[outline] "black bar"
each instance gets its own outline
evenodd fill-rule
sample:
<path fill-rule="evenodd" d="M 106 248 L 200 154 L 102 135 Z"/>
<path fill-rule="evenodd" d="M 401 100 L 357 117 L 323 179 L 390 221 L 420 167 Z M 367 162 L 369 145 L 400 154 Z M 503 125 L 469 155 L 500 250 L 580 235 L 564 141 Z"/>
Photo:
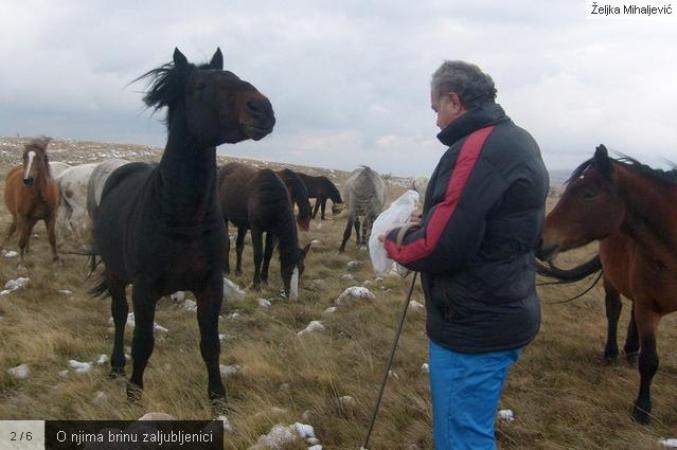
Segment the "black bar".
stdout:
<path fill-rule="evenodd" d="M 223 426 L 222 421 L 74 421 L 49 421 L 45 421 L 45 449 L 51 450 L 222 450 L 224 445 Z"/>

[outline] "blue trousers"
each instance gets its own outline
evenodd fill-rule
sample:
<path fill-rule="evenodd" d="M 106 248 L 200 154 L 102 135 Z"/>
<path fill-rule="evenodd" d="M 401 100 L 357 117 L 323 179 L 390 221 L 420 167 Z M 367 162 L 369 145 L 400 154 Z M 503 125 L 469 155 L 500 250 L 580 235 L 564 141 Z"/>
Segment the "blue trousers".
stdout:
<path fill-rule="evenodd" d="M 498 403 L 509 368 L 516 362 L 522 349 L 476 354 L 457 353 L 430 341 L 429 346 L 429 361 L 433 414 L 433 436 L 436 450 L 496 450 L 495 425 Z"/>

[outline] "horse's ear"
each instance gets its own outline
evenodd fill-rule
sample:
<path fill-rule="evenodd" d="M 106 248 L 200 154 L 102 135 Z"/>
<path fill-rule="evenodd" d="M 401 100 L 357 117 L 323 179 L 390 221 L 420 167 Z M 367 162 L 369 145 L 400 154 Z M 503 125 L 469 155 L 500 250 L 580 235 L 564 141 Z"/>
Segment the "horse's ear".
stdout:
<path fill-rule="evenodd" d="M 307 255 L 311 247 L 311 243 L 308 243 L 302 250 L 304 255 Z"/>
<path fill-rule="evenodd" d="M 174 63 L 175 67 L 184 67 L 188 65 L 188 61 L 184 54 L 176 47 L 174 51 L 173 58 Z"/>
<path fill-rule="evenodd" d="M 602 144 L 596 148 L 596 151 L 594 156 L 594 160 L 596 168 L 604 175 L 609 177 L 612 173 L 613 169 L 611 161 L 608 155 L 607 148 Z"/>
<path fill-rule="evenodd" d="M 223 70 L 223 56 L 219 46 L 217 49 L 211 60 L 209 64 L 210 68 L 219 70 Z"/>

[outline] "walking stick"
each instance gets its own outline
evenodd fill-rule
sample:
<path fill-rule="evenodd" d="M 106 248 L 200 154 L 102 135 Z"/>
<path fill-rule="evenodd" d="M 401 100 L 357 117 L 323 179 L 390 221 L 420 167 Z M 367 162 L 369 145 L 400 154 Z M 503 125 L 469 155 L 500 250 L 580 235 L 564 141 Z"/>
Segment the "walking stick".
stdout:
<path fill-rule="evenodd" d="M 406 315 L 413 291 L 418 273 L 414 271 L 414 273 L 402 311 L 398 327 L 392 346 L 389 358 L 384 374 L 378 397 L 367 433 L 363 444 L 360 450 L 368 450 L 368 444 L 382 400 L 386 384 L 388 380 L 389 374 L 393 361 L 398 342 L 402 331 Z"/>

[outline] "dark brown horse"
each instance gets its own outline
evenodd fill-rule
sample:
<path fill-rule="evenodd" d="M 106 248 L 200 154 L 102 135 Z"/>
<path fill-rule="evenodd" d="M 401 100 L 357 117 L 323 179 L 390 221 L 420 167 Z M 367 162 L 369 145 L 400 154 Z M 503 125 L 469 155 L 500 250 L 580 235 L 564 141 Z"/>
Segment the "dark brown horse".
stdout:
<path fill-rule="evenodd" d="M 309 198 L 315 198 L 316 200 L 313 212 L 312 217 L 315 218 L 319 209 L 321 208 L 321 220 L 325 220 L 325 211 L 326 203 L 328 199 L 332 200 L 332 214 L 337 215 L 341 212 L 343 202 L 340 193 L 334 184 L 326 176 L 312 176 L 298 172 L 299 178 L 300 176 L 308 190 Z"/>
<path fill-rule="evenodd" d="M 304 259 L 310 245 L 301 250 L 298 246 L 298 236 L 288 192 L 282 180 L 270 169 L 258 169 L 239 163 L 229 163 L 219 168 L 217 177 L 219 201 L 226 228 L 229 221 L 238 228 L 236 244 L 236 274 L 241 275 L 242 254 L 244 247 L 244 240 L 247 230 L 251 228 L 255 270 L 253 282 L 254 289 L 258 289 L 261 283 L 267 283 L 269 265 L 276 241 L 279 241 L 280 263 L 281 272 L 285 293 L 290 299 L 295 300 L 298 295 L 298 282 L 304 269 Z M 230 243 L 227 239 L 225 250 L 224 272 L 230 273 L 229 258 Z M 263 233 L 266 233 L 265 255 L 263 251 Z"/>
<path fill-rule="evenodd" d="M 111 294 L 115 334 L 111 363 L 113 376 L 123 375 L 125 363 L 123 340 L 128 311 L 125 289 L 131 282 L 133 307 L 136 321 L 132 346 L 133 370 L 127 389 L 128 398 L 133 401 L 141 396 L 144 371 L 154 346 L 154 318 L 156 303 L 161 297 L 180 290 L 191 291 L 195 295 L 200 336 L 200 351 L 207 368 L 209 397 L 218 411 L 223 411 L 225 392 L 219 369 L 218 319 L 223 295 L 223 250 L 226 244 L 225 230 L 219 209 L 216 190 L 216 146 L 225 143 L 235 143 L 249 139 L 259 140 L 272 131 L 275 121 L 271 103 L 255 87 L 228 71 L 224 71 L 221 51 L 217 50 L 210 63 L 198 66 L 190 63 L 177 48 L 171 63 L 152 70 L 142 77 L 150 80 L 151 84 L 144 98 L 145 104 L 156 109 L 168 107 L 166 122 L 169 134 L 160 164 L 130 163 L 117 168 L 106 181 L 94 220 L 94 243 L 106 267 L 103 276 L 93 294 Z"/>
<path fill-rule="evenodd" d="M 616 329 L 621 309 L 620 293 L 633 301 L 633 318 L 629 326 L 625 349 L 628 357 L 639 352 L 640 390 L 633 409 L 633 417 L 641 423 L 649 423 L 651 408 L 650 385 L 659 363 L 656 348 L 656 332 L 661 316 L 677 310 L 677 170 L 667 172 L 650 168 L 629 158 L 611 159 L 604 146 L 599 146 L 593 158 L 587 161 L 574 171 L 559 202 L 547 217 L 540 249 L 537 254 L 541 259 L 552 261 L 557 253 L 582 246 L 592 241 L 599 240 L 599 260 L 603 271 L 608 328 L 605 358 L 612 359 L 617 357 Z M 589 274 L 601 268 L 594 258 L 581 275 Z"/>
<path fill-rule="evenodd" d="M 5 238 L 0 248 L 4 248 L 14 233 L 19 230 L 20 267 L 24 262 L 24 253 L 29 251 L 29 240 L 34 226 L 40 219 L 45 222 L 52 251 L 52 261 L 59 261 L 56 245 L 55 225 L 57 208 L 59 203 L 59 190 L 56 181 L 51 177 L 48 158 L 46 150 L 51 139 L 43 137 L 32 140 L 26 145 L 23 154 L 23 165 L 12 168 L 7 175 L 5 183 L 5 203 L 12 216 L 12 221 Z"/>
<path fill-rule="evenodd" d="M 303 230 L 308 231 L 311 218 L 311 209 L 309 201 L 309 194 L 307 188 L 298 173 L 286 168 L 275 172 L 282 180 L 287 188 L 292 203 L 297 205 L 299 211 L 297 217 L 297 221 L 299 225 Z"/>

